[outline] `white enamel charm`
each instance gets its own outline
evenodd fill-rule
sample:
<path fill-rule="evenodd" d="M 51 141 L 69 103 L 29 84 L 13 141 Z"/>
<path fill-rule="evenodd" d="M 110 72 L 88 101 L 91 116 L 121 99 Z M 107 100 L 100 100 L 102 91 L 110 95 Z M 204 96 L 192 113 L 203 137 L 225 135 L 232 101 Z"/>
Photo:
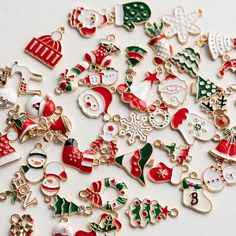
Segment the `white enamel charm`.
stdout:
<path fill-rule="evenodd" d="M 168 74 L 163 81 L 159 84 L 158 88 L 158 92 L 160 95 L 162 99 L 167 105 L 175 108 L 179 106 L 184 103 L 186 97 L 187 91 L 187 85 L 184 81 L 180 79 L 176 76 L 172 74 Z"/>
<path fill-rule="evenodd" d="M 7 108 L 11 107 L 12 105 L 13 107 L 17 100 L 17 94 L 12 90 L 5 89 L 1 89 L 0 92 L 0 109 Z"/>
<path fill-rule="evenodd" d="M 209 213 L 212 209 L 212 204 L 211 202 L 204 193 L 202 188 L 203 188 L 202 184 L 200 179 L 193 177 L 188 177 L 183 179 L 183 183 L 182 190 L 183 190 L 182 197 L 182 201 L 184 206 L 189 208 L 200 213 Z"/>
<path fill-rule="evenodd" d="M 200 29 L 195 23 L 202 14 L 202 10 L 198 10 L 187 14 L 186 15 L 183 8 L 179 6 L 177 6 L 174 10 L 174 16 L 169 15 L 165 15 L 162 19 L 163 20 L 165 24 L 169 25 L 169 27 L 164 32 L 166 37 L 169 38 L 174 37 L 172 36 L 177 35 L 178 39 L 181 44 L 183 44 L 187 43 L 188 39 L 188 35 L 199 35 L 201 31 Z"/>
<path fill-rule="evenodd" d="M 226 185 L 235 185 L 236 183 L 236 167 L 232 165 L 228 166 L 224 168 L 223 169 L 223 170 L 222 174 L 224 178 L 226 183 L 228 184 Z"/>
<path fill-rule="evenodd" d="M 181 109 L 180 109 L 173 115 L 171 123 L 172 128 L 177 129 L 181 132 L 185 140 L 189 145 L 193 145 L 196 138 L 197 139 L 203 141 L 207 141 L 211 140 L 214 136 L 216 132 L 216 129 L 214 125 L 209 121 L 195 114 L 189 112 L 187 108 L 183 108 Z"/>
<path fill-rule="evenodd" d="M 106 123 L 105 124 L 103 127 L 103 134 L 99 135 L 104 141 L 108 142 L 115 141 L 116 139 L 116 137 L 119 132 L 119 128 L 117 124 L 111 121 L 110 121 Z"/>
<path fill-rule="evenodd" d="M 59 223 L 53 227 L 52 232 L 52 236 L 73 236 L 74 234 L 72 227 L 68 224 L 68 219 L 66 218 L 62 218 L 60 223 Z"/>

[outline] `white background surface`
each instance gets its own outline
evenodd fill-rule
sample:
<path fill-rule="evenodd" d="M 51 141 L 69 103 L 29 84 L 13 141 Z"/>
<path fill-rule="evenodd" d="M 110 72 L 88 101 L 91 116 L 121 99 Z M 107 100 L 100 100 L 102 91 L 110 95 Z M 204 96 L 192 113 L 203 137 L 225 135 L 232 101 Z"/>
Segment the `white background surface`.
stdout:
<path fill-rule="evenodd" d="M 131 33 L 122 28 L 111 25 L 98 30 L 96 36 L 89 39 L 82 38 L 76 30 L 69 27 L 67 23 L 68 14 L 74 7 L 81 6 L 97 9 L 105 8 L 110 12 L 117 1 L 106 0 L 94 1 L 67 1 L 57 0 L 25 1 L 0 0 L 0 64 L 10 66 L 14 61 L 18 61 L 20 65 L 28 66 L 32 71 L 43 75 L 44 79 L 43 83 L 32 82 L 32 86 L 42 89 L 46 93 L 53 93 L 54 89 L 57 84 L 57 77 L 59 73 L 79 62 L 85 52 L 97 48 L 98 40 L 110 34 L 115 34 L 122 50 L 121 54 L 113 60 L 112 66 L 120 71 L 120 82 L 124 81 L 124 72 L 126 68 L 124 48 L 133 44 L 140 43 L 149 52 L 145 59 L 137 69 L 136 81 L 141 81 L 144 77 L 146 70 L 153 71 L 155 67 L 152 63 L 153 53 L 147 45 L 148 38 L 145 34 L 142 26 L 138 27 Z M 236 221 L 235 214 L 236 204 L 235 197 L 236 191 L 235 187 L 227 187 L 221 192 L 217 194 L 206 192 L 207 196 L 212 200 L 213 208 L 211 213 L 203 215 L 181 206 L 181 192 L 178 188 L 167 183 L 163 184 L 155 184 L 146 179 L 146 186 L 142 187 L 138 182 L 130 177 L 121 169 L 115 166 L 94 168 L 94 173 L 87 175 L 81 174 L 77 170 L 67 167 L 68 181 L 61 184 L 60 195 L 79 204 L 84 203 L 78 199 L 78 191 L 90 186 L 92 182 L 108 176 L 118 177 L 126 182 L 130 191 L 130 202 L 134 197 L 156 199 L 162 204 L 178 208 L 180 213 L 178 218 L 170 218 L 155 225 L 150 225 L 144 230 L 130 228 L 125 212 L 128 205 L 119 211 L 119 217 L 123 224 L 123 228 L 118 235 L 174 235 L 178 236 L 187 235 L 221 235 L 230 236 L 235 234 L 234 228 Z M 148 2 L 152 10 L 152 20 L 159 20 L 163 15 L 172 13 L 175 6 L 182 5 L 187 13 L 199 8 L 203 9 L 204 15 L 197 23 L 205 33 L 212 31 L 235 35 L 235 11 L 236 3 L 232 0 L 221 1 L 207 0 L 190 1 L 186 0 L 181 1 L 173 0 L 157 0 Z M 0 203 L 0 236 L 9 236 L 10 216 L 15 213 L 23 214 L 28 212 L 36 219 L 36 229 L 34 235 L 50 235 L 51 229 L 59 220 L 52 217 L 52 212 L 44 202 L 38 185 L 31 186 L 38 200 L 39 205 L 29 207 L 26 211 L 22 210 L 20 202 L 12 205 L 10 200 Z M 56 103 L 63 106 L 66 114 L 70 117 L 73 123 L 73 128 L 70 136 L 77 139 L 81 150 L 88 149 L 91 141 L 95 139 L 100 132 L 103 123 L 101 119 L 89 119 L 82 114 L 76 103 L 77 96 L 85 88 L 79 88 L 76 92 L 60 96 L 55 96 Z M 66 32 L 62 42 L 63 50 L 63 58 L 53 71 L 48 68 L 22 51 L 32 38 L 50 33 L 61 26 L 66 27 Z M 218 79 L 216 74 L 221 64 L 220 60 L 214 62 L 209 59 L 207 48 L 201 49 L 202 61 L 200 68 L 202 77 L 207 77 L 224 88 L 235 82 L 235 75 L 228 72 L 223 80 Z M 23 158 L 19 161 L 1 168 L 0 192 L 5 191 L 9 186 L 10 180 L 21 165 L 26 163 L 27 154 L 38 140 L 32 140 L 23 144 L 13 143 L 17 150 L 22 153 Z M 191 151 L 193 159 L 189 170 L 200 173 L 215 162 L 208 154 L 208 150 L 214 147 L 215 143 L 204 143 L 196 142 Z M 168 128 L 162 131 L 153 131 L 149 136 L 148 141 L 152 142 L 157 138 L 169 144 L 175 141 L 179 144 L 185 143 L 179 133 Z M 76 215 L 70 217 L 70 223 L 75 230 L 87 230 L 87 224 L 91 221 L 96 221 L 101 211 L 96 209 L 90 218 Z M 61 161 L 62 145 L 48 144 L 43 143 L 44 148 L 48 155 L 48 161 Z M 111 115 L 118 112 L 124 117 L 129 114 L 128 106 L 121 103 L 117 94 L 110 108 Z M 127 145 L 125 137 L 118 140 L 119 155 L 143 146 L 138 142 L 131 147 Z M 199 114 L 205 116 L 194 102 L 194 97 L 188 96 L 185 106 Z M 234 101 L 236 97 L 232 95 L 228 104 L 229 112 L 233 125 L 236 121 Z M 153 157 L 157 163 L 161 160 L 170 165 L 164 152 L 154 150 Z M 7 111 L 0 111 L 0 130 L 5 129 L 5 120 Z M 170 40 L 176 53 L 183 47 L 174 38 Z M 9 85 L 17 89 L 18 77 L 9 80 Z M 157 97 L 155 85 L 150 96 L 150 102 Z M 181 75 L 189 85 L 195 81 L 186 75 Z M 28 98 L 27 96 L 20 96 L 19 103 L 23 105 Z M 192 37 L 186 46 L 193 44 L 197 37 Z"/>

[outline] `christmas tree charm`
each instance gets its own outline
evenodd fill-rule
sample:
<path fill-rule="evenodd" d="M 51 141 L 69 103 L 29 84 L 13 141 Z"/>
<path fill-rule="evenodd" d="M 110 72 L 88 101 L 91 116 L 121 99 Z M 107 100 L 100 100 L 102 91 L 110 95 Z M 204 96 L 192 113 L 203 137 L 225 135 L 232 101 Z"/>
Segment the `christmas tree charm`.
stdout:
<path fill-rule="evenodd" d="M 32 183 L 37 183 L 43 180 L 44 176 L 44 170 L 46 163 L 47 159 L 47 155 L 42 148 L 42 144 L 38 143 L 34 146 L 36 147 L 29 153 L 27 160 L 28 164 L 26 165 L 21 166 L 21 169 L 24 174 L 25 179 L 29 182 Z"/>
<path fill-rule="evenodd" d="M 64 166 L 59 162 L 51 162 L 47 164 L 45 168 L 45 175 L 43 180 L 41 184 L 41 191 L 45 197 L 45 201 L 50 202 L 52 198 L 52 197 L 56 196 L 58 192 L 60 189 L 60 183 L 61 179 L 63 181 L 67 180 L 67 175 L 65 171 Z"/>
<path fill-rule="evenodd" d="M 232 162 L 236 162 L 236 133 L 234 129 L 228 129 L 224 131 L 224 138 L 220 140 L 220 141 L 215 148 L 209 151 L 210 154 L 214 157 L 218 159 L 222 159 L 225 161 Z"/>
<path fill-rule="evenodd" d="M 148 122 L 148 117 L 145 115 L 138 116 L 135 112 L 131 112 L 129 116 L 129 118 L 121 118 L 120 123 L 125 127 L 122 127 L 119 133 L 120 136 L 124 136 L 129 135 L 128 142 L 131 145 L 136 142 L 137 138 L 138 140 L 139 138 L 140 142 L 146 142 L 147 140 L 147 135 L 152 129 Z"/>
<path fill-rule="evenodd" d="M 62 159 L 63 163 L 75 168 L 79 170 L 80 172 L 85 173 L 91 173 L 93 169 L 94 160 L 96 156 L 96 153 L 92 150 L 87 150 L 83 152 L 78 149 L 78 143 L 75 139 L 71 138 L 67 139 L 64 145 L 62 156 Z"/>
<path fill-rule="evenodd" d="M 59 223 L 53 227 L 52 232 L 52 236 L 74 236 L 73 230 L 71 226 L 68 223 L 68 219 L 66 218 L 62 218 L 60 222 L 61 223 Z"/>
<path fill-rule="evenodd" d="M 111 116 L 108 114 L 108 109 L 112 101 L 112 94 L 109 89 L 108 89 L 104 87 L 92 87 L 94 88 L 87 89 L 81 93 L 80 94 L 77 100 L 79 106 L 84 114 L 91 118 L 97 118 L 104 114 L 104 119 L 106 120 L 107 118 Z"/>
<path fill-rule="evenodd" d="M 170 106 L 175 108 L 179 106 L 184 103 L 186 97 L 187 91 L 187 84 L 182 80 L 173 74 L 167 74 L 164 80 L 162 81 L 161 82 L 158 87 L 158 92 L 163 102 L 165 102 L 167 106 Z"/>
<path fill-rule="evenodd" d="M 75 91 L 78 87 L 78 83 L 75 82 L 74 79 L 75 81 L 75 76 L 73 75 L 67 75 L 68 73 L 68 69 L 66 69 L 65 72 L 60 74 L 59 77 L 59 81 L 57 89 L 56 87 L 55 90 L 56 94 L 68 93 L 69 92 Z"/>
<path fill-rule="evenodd" d="M 114 164 L 124 169 L 130 176 L 139 181 L 141 185 L 145 185 L 144 170 L 145 166 L 147 166 L 151 165 L 153 160 L 150 160 L 152 153 L 153 149 L 151 144 L 147 143 L 144 147 L 120 156 L 114 158 L 113 164 Z"/>
<path fill-rule="evenodd" d="M 105 161 L 109 163 L 112 162 L 118 151 L 118 148 L 115 142 L 117 140 L 117 136 L 119 132 L 119 128 L 117 123 L 120 119 L 118 115 L 116 115 L 110 120 L 104 124 L 102 129 L 103 131 L 96 140 L 92 142 L 91 146 L 92 150 L 99 152 L 102 156 L 103 160 L 105 157 Z"/>
<path fill-rule="evenodd" d="M 109 211 L 116 211 L 123 207 L 126 203 L 128 199 L 128 189 L 125 183 L 116 179 L 112 177 L 107 177 L 107 178 L 92 183 L 92 188 L 90 189 L 88 188 L 85 190 L 80 191 L 79 194 L 80 198 L 81 198 L 88 201 L 91 200 L 91 204 L 94 208 L 95 207 Z M 118 195 L 117 199 L 113 201 L 107 200 L 106 202 L 104 199 L 103 194 L 106 189 L 107 188 L 112 188 L 116 190 Z"/>
<path fill-rule="evenodd" d="M 16 132 L 12 131 L 9 132 L 5 134 L 1 134 L 0 132 L 0 167 L 10 163 L 18 160 L 21 158 L 21 154 L 17 152 L 14 148 L 14 147 L 11 146 L 10 141 L 13 141 L 17 139 L 17 135 Z"/>
<path fill-rule="evenodd" d="M 216 60 L 218 57 L 223 56 L 228 52 L 236 47 L 236 39 L 217 33 L 213 32 L 210 32 L 208 36 L 208 44 L 210 53 L 213 60 Z"/>
<path fill-rule="evenodd" d="M 202 10 L 199 9 L 196 11 L 186 14 L 185 13 L 183 8 L 179 6 L 177 6 L 174 11 L 174 16 L 169 15 L 165 15 L 162 19 L 166 25 L 167 24 L 169 26 L 165 31 L 164 33 L 167 38 L 170 38 L 177 34 L 178 39 L 181 44 L 183 44 L 187 43 L 188 39 L 188 35 L 199 35 L 201 31 L 200 29 L 195 23 L 202 14 Z"/>
<path fill-rule="evenodd" d="M 225 185 L 235 185 L 236 183 L 236 168 L 234 165 L 230 165 L 223 168 L 222 169 L 223 160 L 221 159 L 217 162 L 216 166 L 212 166 L 206 169 L 203 174 L 203 181 L 206 186 L 207 189 L 212 192 L 218 192 L 224 189 Z"/>
<path fill-rule="evenodd" d="M 159 140 L 157 140 L 154 142 L 154 146 L 167 152 L 168 157 L 169 157 L 171 162 L 177 163 L 178 166 L 186 166 L 185 164 L 190 162 L 192 158 L 189 156 L 190 146 L 191 145 L 178 145 L 175 143 L 173 143 L 169 145 L 167 145 L 163 143 Z"/>
<path fill-rule="evenodd" d="M 35 229 L 34 224 L 35 223 L 33 218 L 29 214 L 25 214 L 21 216 L 17 214 L 15 214 L 11 216 L 11 223 L 10 232 L 10 236 L 32 236 Z"/>
<path fill-rule="evenodd" d="M 125 84 L 120 84 L 117 88 L 118 93 L 122 95 L 121 96 L 122 101 L 129 104 L 131 108 L 135 109 L 141 112 L 146 112 L 147 110 L 147 105 L 146 100 L 147 102 L 148 95 L 154 83 L 158 83 L 160 82 L 158 78 L 157 77 L 157 72 L 152 73 L 148 72 L 146 78 L 141 83 L 135 84 L 128 80 Z M 129 78 L 129 74 L 128 73 L 127 78 Z"/>
<path fill-rule="evenodd" d="M 218 75 L 220 78 L 224 78 L 223 77 L 226 71 L 230 70 L 231 71 L 234 73 L 236 72 L 236 59 L 229 59 L 231 58 L 227 55 L 224 55 L 223 60 L 224 61 L 223 64 L 220 69 L 218 73 Z"/>
<path fill-rule="evenodd" d="M 54 68 L 59 61 L 62 57 L 61 50 L 62 52 L 61 40 L 63 36 L 63 34 L 65 30 L 62 26 L 61 28 L 58 28 L 58 30 L 51 33 L 51 35 L 45 35 L 38 38 L 33 38 L 25 48 L 25 52 L 40 61 L 46 65 L 51 68 Z"/>
<path fill-rule="evenodd" d="M 182 179 L 183 167 L 177 165 L 172 168 L 169 167 L 164 164 L 165 163 L 160 162 L 157 167 L 150 168 L 149 175 L 148 175 L 151 180 L 156 183 L 160 183 L 169 182 L 174 185 L 179 185 Z"/>
<path fill-rule="evenodd" d="M 181 108 L 174 114 L 172 118 L 171 125 L 173 129 L 178 129 L 182 134 L 187 144 L 192 145 L 194 144 L 195 139 L 198 139 L 202 141 L 207 141 L 211 140 L 214 136 L 216 132 L 215 126 L 209 121 L 195 114 L 191 113 L 185 108 Z"/>
<path fill-rule="evenodd" d="M 114 35 L 110 35 L 105 39 L 100 40 L 98 49 L 94 50 L 89 53 L 84 54 L 84 61 L 81 62 L 71 69 L 78 75 L 82 73 L 90 67 L 94 67 L 97 69 L 103 69 L 108 67 L 111 63 L 113 56 L 119 52 L 120 52 L 120 48 L 118 44 L 115 41 L 115 37 Z"/>
<path fill-rule="evenodd" d="M 153 23 L 147 22 L 145 25 L 145 30 L 148 36 L 152 38 L 151 39 L 148 43 L 148 44 L 153 50 L 155 54 L 154 57 L 154 64 L 158 65 L 164 63 L 172 56 L 173 52 L 172 46 L 168 43 L 164 34 L 163 33 L 163 28 L 164 24 L 162 21 L 158 26 L 157 23 Z"/>
<path fill-rule="evenodd" d="M 178 215 L 178 210 L 175 208 L 169 210 L 167 206 L 163 207 L 161 206 L 157 200 L 151 200 L 144 198 L 146 199 L 140 200 L 139 198 L 135 198 L 131 203 L 128 210 L 127 209 L 127 214 L 129 218 L 131 227 L 144 228 L 149 224 L 153 224 L 157 223 L 163 219 L 167 219 L 168 216 L 173 217 L 177 217 Z"/>
<path fill-rule="evenodd" d="M 109 68 L 97 70 L 93 71 L 95 72 L 86 76 L 86 77 L 79 80 L 79 85 L 88 86 L 88 87 L 101 86 L 110 86 L 116 83 L 118 79 L 118 71 L 114 69 L 109 67 Z"/>
<path fill-rule="evenodd" d="M 5 109 L 6 107 L 6 109 L 11 107 L 15 105 L 17 101 L 17 96 L 16 92 L 12 91 L 14 90 L 9 90 L 4 88 L 0 90 L 0 109 Z"/>
<path fill-rule="evenodd" d="M 99 28 L 100 28 L 104 26 L 108 23 L 108 17 L 106 13 L 107 12 L 101 11 L 97 12 L 97 11 L 89 9 L 85 9 L 84 7 L 79 7 L 75 9 L 69 14 L 69 23 L 72 28 L 76 28 L 80 34 L 82 36 L 87 38 L 92 37 L 96 32 L 98 27 Z"/>
<path fill-rule="evenodd" d="M 130 46 L 126 48 L 126 52 L 127 62 L 130 67 L 134 69 L 134 67 L 136 67 L 144 58 L 144 57 L 147 53 L 148 52 L 144 49 L 138 46 Z"/>
<path fill-rule="evenodd" d="M 188 74 L 192 77 L 198 77 L 199 65 L 201 59 L 200 55 L 194 48 L 188 47 L 189 48 L 185 48 L 182 52 L 177 53 L 176 55 L 171 58 L 171 60 L 176 66 L 180 72 L 183 72 Z"/>
<path fill-rule="evenodd" d="M 69 216 L 75 214 L 83 215 L 88 216 L 92 214 L 93 210 L 91 207 L 86 207 L 82 205 L 79 205 L 79 206 L 72 202 L 70 202 L 64 198 L 62 198 L 58 195 L 56 195 L 54 201 L 50 206 L 51 209 L 54 210 L 54 216 L 56 217 Z"/>
<path fill-rule="evenodd" d="M 48 141 L 60 142 L 64 142 L 65 138 L 67 138 L 67 134 L 71 129 L 72 125 L 70 120 L 67 116 L 63 114 L 63 108 L 60 106 L 56 106 L 50 94 L 47 94 L 45 97 L 35 96 L 28 100 L 26 104 L 26 111 L 31 117 L 35 117 L 39 118 L 39 122 L 41 126 L 39 131 L 37 132 L 42 136 L 43 136 L 45 141 L 50 142 Z"/>
<path fill-rule="evenodd" d="M 203 100 L 210 98 L 214 95 L 223 91 L 223 89 L 219 87 L 208 79 L 204 79 L 200 76 L 198 76 L 198 78 L 197 83 L 192 84 L 192 90 L 191 92 L 193 95 L 196 94 L 196 101 Z"/>
<path fill-rule="evenodd" d="M 151 11 L 149 7 L 146 3 L 142 2 L 129 2 L 131 3 L 121 4 L 117 4 L 115 7 L 115 24 L 118 26 L 122 26 L 128 30 L 131 31 L 134 29 L 136 24 L 145 24 L 145 22 L 149 19 L 151 15 Z"/>
<path fill-rule="evenodd" d="M 36 198 L 32 196 L 32 192 L 30 188 L 27 184 L 23 174 L 20 172 L 16 172 L 15 175 L 15 179 L 14 177 L 11 181 L 11 186 L 10 184 L 11 189 L 6 191 L 2 193 L 0 193 L 0 200 L 5 200 L 9 197 L 12 197 L 12 202 L 14 203 L 17 201 L 23 201 L 23 203 L 22 205 L 24 209 L 33 204 L 37 204 L 38 203 Z"/>
<path fill-rule="evenodd" d="M 17 105 L 14 110 L 10 110 L 8 113 L 8 117 L 6 123 L 7 121 L 8 127 L 5 129 L 8 130 L 11 128 L 14 128 L 18 135 L 18 137 L 21 143 L 28 141 L 28 140 L 37 136 L 38 130 L 40 126 L 27 115 L 26 114 L 25 112 L 20 112 L 20 107 Z"/>
<path fill-rule="evenodd" d="M 212 209 L 212 204 L 210 200 L 206 197 L 203 191 L 203 186 L 201 182 L 201 179 L 197 178 L 197 177 L 196 173 L 190 173 L 190 176 L 183 179 L 181 190 L 183 191 L 182 196 L 182 202 L 184 206 L 200 213 L 209 213 Z"/>
<path fill-rule="evenodd" d="M 168 105 L 167 107 L 165 103 L 161 103 L 159 102 L 156 104 L 152 104 L 149 108 L 149 113 L 148 118 L 149 122 L 152 127 L 152 128 L 157 129 L 162 129 L 168 126 L 171 121 L 171 117 L 169 112 L 168 109 Z"/>

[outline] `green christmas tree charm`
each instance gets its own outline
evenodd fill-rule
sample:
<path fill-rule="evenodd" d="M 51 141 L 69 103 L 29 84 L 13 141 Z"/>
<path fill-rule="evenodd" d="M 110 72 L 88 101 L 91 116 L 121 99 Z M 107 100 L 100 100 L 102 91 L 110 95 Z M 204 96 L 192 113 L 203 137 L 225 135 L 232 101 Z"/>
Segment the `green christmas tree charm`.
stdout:
<path fill-rule="evenodd" d="M 143 185 L 145 185 L 144 172 L 144 170 L 145 166 L 149 164 L 150 159 L 152 152 L 153 149 L 151 144 L 149 143 L 147 143 L 143 148 L 139 149 L 136 150 L 127 154 L 122 155 L 115 158 L 114 163 L 115 164 L 122 168 L 132 177 L 136 179 Z"/>
<path fill-rule="evenodd" d="M 57 194 L 54 203 L 50 206 L 53 210 L 54 208 L 54 216 L 60 216 L 58 217 L 65 216 L 69 216 L 75 214 L 79 214 L 90 215 L 92 212 L 92 208 L 88 207 L 85 208 L 84 206 L 79 206 L 72 202 L 67 201 L 65 198 L 62 198 L 58 195 Z"/>
<path fill-rule="evenodd" d="M 215 84 L 208 79 L 204 79 L 200 76 L 198 76 L 197 86 L 196 91 L 196 100 L 198 101 L 202 99 L 207 99 L 211 97 L 217 93 L 220 92 L 222 92 L 222 89 L 220 88 Z"/>
<path fill-rule="evenodd" d="M 198 73 L 200 60 L 201 60 L 200 55 L 194 48 L 188 47 L 189 48 L 185 48 L 182 52 L 177 53 L 171 60 L 177 67 L 180 72 L 184 72 L 188 74 L 193 77 L 196 77 Z"/>
<path fill-rule="evenodd" d="M 166 219 L 168 215 L 169 216 L 176 217 L 178 214 L 178 210 L 174 208 L 175 209 L 168 210 L 168 207 L 163 207 L 155 200 L 152 201 L 148 199 L 141 200 L 137 198 L 135 198 L 130 205 L 127 214 L 129 217 L 131 226 L 136 227 L 143 228 L 147 226 L 149 224 L 154 224 L 158 222 L 163 219 Z"/>
<path fill-rule="evenodd" d="M 144 49 L 138 46 L 130 46 L 126 48 L 127 53 L 126 55 L 128 59 L 128 63 L 131 67 L 135 67 L 144 57 L 147 53 L 148 52 Z"/>
<path fill-rule="evenodd" d="M 151 11 L 149 7 L 146 3 L 140 2 L 129 2 L 131 3 L 121 4 L 117 4 L 115 8 L 115 13 L 116 25 L 125 27 L 126 29 L 130 31 L 134 29 L 135 28 L 135 24 L 142 24 L 146 22 L 150 17 L 151 15 Z"/>

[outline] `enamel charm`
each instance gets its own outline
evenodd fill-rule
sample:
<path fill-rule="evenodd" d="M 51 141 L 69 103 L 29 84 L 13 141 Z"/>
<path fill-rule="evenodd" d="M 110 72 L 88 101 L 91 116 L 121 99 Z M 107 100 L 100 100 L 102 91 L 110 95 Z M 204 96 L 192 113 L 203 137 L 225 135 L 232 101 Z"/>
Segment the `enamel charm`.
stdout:
<path fill-rule="evenodd" d="M 52 232 L 52 236 L 72 236 L 74 235 L 72 227 L 68 224 L 68 219 L 66 218 L 62 218 L 60 222 L 61 223 L 59 223 L 53 227 Z"/>
<path fill-rule="evenodd" d="M 14 106 L 17 101 L 17 93 L 16 93 L 12 90 L 5 89 L 1 89 L 0 92 L 0 109 L 5 109 L 6 107 L 6 109 L 11 107 Z"/>
<path fill-rule="evenodd" d="M 46 65 L 51 68 L 54 68 L 59 61 L 62 57 L 61 50 L 62 52 L 61 40 L 63 36 L 65 30 L 62 26 L 61 28 L 57 28 L 59 29 L 50 34 L 52 35 L 45 35 L 38 38 L 33 38 L 25 48 L 25 52 L 40 61 Z"/>

